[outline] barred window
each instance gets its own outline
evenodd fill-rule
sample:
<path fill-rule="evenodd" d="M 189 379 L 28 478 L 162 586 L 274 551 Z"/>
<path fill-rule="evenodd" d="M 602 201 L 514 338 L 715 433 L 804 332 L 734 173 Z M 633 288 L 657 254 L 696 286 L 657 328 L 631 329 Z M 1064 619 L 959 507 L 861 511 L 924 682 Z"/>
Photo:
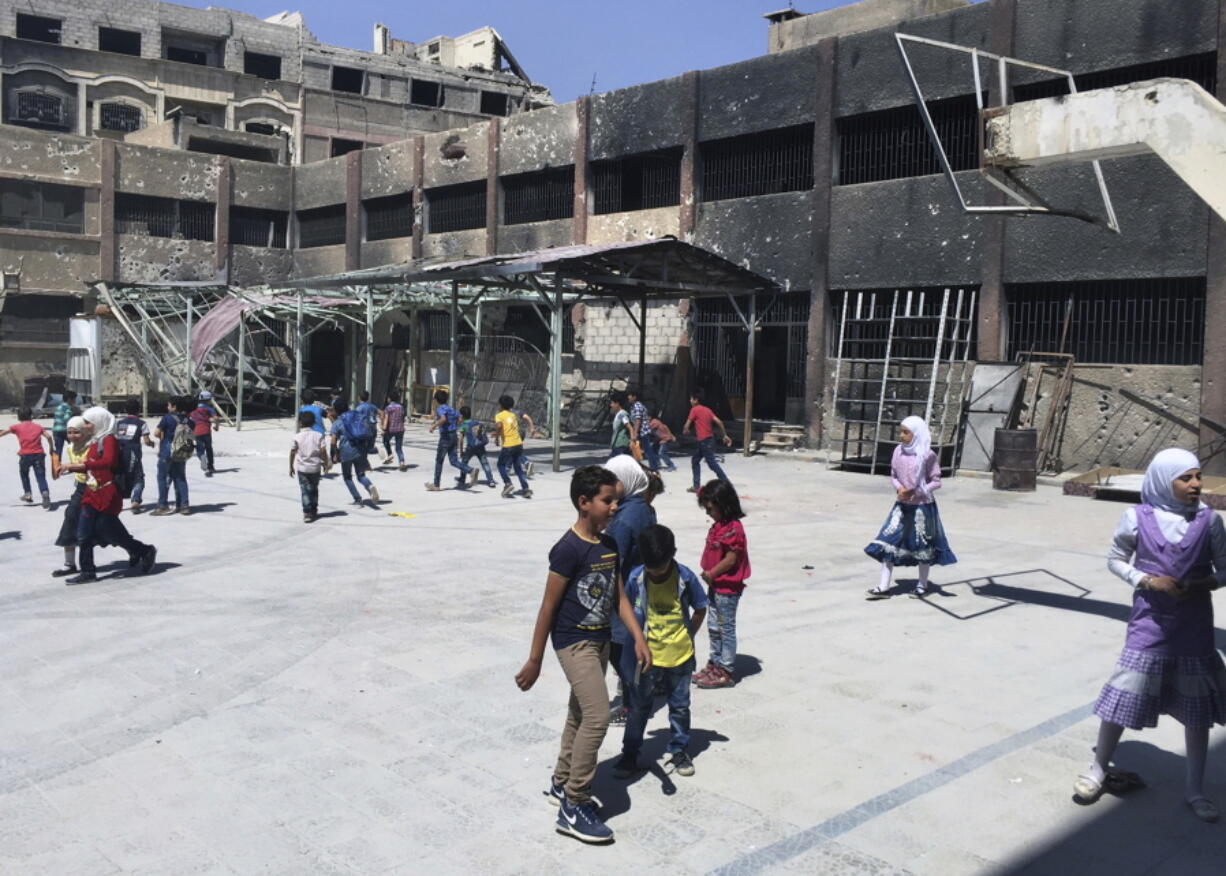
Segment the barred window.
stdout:
<path fill-rule="evenodd" d="M 702 198 L 704 202 L 812 189 L 814 183 L 813 170 L 813 124 L 806 124 L 786 128 L 705 142 L 699 145 Z"/>
<path fill-rule="evenodd" d="M 909 105 L 835 120 L 839 146 L 836 185 L 848 185 L 942 173 L 937 151 L 929 136 L 917 106 Z M 926 103 L 935 127 L 954 172 L 978 168 L 979 115 L 976 99 L 972 94 Z"/>
<path fill-rule="evenodd" d="M 1153 62 L 1074 75 L 1074 81 L 1079 92 L 1128 84 L 1163 77 L 1183 78 L 1196 82 L 1212 94 L 1216 92 L 1217 72 L 1217 54 L 1212 52 L 1166 59 Z M 1055 78 L 1032 83 L 1014 85 L 1012 89 L 1013 101 L 1018 102 L 1067 95 L 1069 91 L 1066 78 Z"/>
<path fill-rule="evenodd" d="M 58 130 L 68 130 L 70 126 L 70 116 L 68 102 L 62 94 L 38 88 L 20 90 L 12 93 L 8 116 L 10 122 L 29 127 Z"/>
<path fill-rule="evenodd" d="M 366 200 L 364 204 L 366 219 L 366 240 L 371 241 L 407 237 L 412 235 L 413 227 L 413 215 L 412 196 L 407 193 Z"/>
<path fill-rule="evenodd" d="M 425 191 L 429 233 L 439 233 L 484 228 L 486 223 L 487 184 L 485 180 L 435 188 Z"/>
<path fill-rule="evenodd" d="M 894 315 L 903 318 L 895 323 L 896 338 L 890 343 L 890 327 L 895 289 L 832 290 L 829 296 L 831 315 L 828 325 L 827 349 L 830 356 L 838 355 L 840 331 L 843 331 L 844 359 L 885 359 L 888 344 L 893 359 L 930 358 L 934 355 L 944 292 L 949 290 L 945 339 L 941 357 L 946 358 L 961 347 L 956 344 L 969 339 L 969 348 L 974 351 L 978 338 L 978 321 L 973 319 L 969 325 L 969 338 L 954 338 L 949 320 L 969 317 L 971 297 L 979 292 L 978 285 L 952 284 L 948 286 L 905 286 L 900 289 L 898 309 Z M 845 299 L 850 305 L 846 325 L 842 319 Z M 962 312 L 957 311 L 957 303 L 960 293 L 963 301 Z"/>
<path fill-rule="evenodd" d="M 298 231 L 298 247 L 307 248 L 342 244 L 346 243 L 346 208 L 344 204 L 297 211 Z"/>
<path fill-rule="evenodd" d="M 600 214 L 675 206 L 680 203 L 680 171 L 682 148 L 665 150 L 623 157 L 618 159 L 592 162 L 591 167 L 593 195 L 593 213 Z"/>
<path fill-rule="evenodd" d="M 282 211 L 235 206 L 230 209 L 230 236 L 232 244 L 239 245 L 270 248 L 286 248 L 288 212 Z"/>
<path fill-rule="evenodd" d="M 77 187 L 3 179 L 0 183 L 0 227 L 62 232 L 79 234 L 84 232 L 84 190 Z"/>
<path fill-rule="evenodd" d="M 423 350 L 448 350 L 450 346 L 450 317 L 447 312 L 439 311 L 430 311 L 421 314 L 421 341 Z"/>
<path fill-rule="evenodd" d="M 1114 364 L 1199 365 L 1203 357 L 1206 281 L 1204 277 L 1141 279 L 1005 285 L 1009 331 L 1007 356 L 1011 359 L 1024 352 L 1059 352 L 1067 323 L 1067 339 L 1063 350 L 1074 355 L 1079 362 Z"/>
<path fill-rule="evenodd" d="M 215 205 L 211 203 L 173 199 L 117 192 L 115 200 L 115 233 L 156 237 L 210 241 L 214 241 Z"/>
<path fill-rule="evenodd" d="M 130 132 L 140 130 L 143 126 L 143 113 L 140 108 L 129 104 L 114 102 L 101 104 L 99 113 L 100 129 L 122 132 Z"/>
<path fill-rule="evenodd" d="M 503 223 L 509 225 L 540 221 L 572 218 L 574 214 L 574 165 L 560 167 L 503 177 L 502 182 L 504 199 L 503 210 Z"/>

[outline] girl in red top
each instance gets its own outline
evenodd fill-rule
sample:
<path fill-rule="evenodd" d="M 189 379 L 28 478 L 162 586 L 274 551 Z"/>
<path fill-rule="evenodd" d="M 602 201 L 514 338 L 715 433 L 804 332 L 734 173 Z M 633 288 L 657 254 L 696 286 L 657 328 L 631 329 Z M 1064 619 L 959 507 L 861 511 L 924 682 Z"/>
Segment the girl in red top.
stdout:
<path fill-rule="evenodd" d="M 707 666 L 694 676 L 695 683 L 703 689 L 729 687 L 736 683 L 733 675 L 736 653 L 736 613 L 741 595 L 751 574 L 745 531 L 740 521 L 745 516 L 734 487 L 727 480 L 711 480 L 698 492 L 698 503 L 713 520 L 701 559 L 702 577 L 707 584 L 710 607 L 707 620 L 710 645 L 710 658 Z"/>
<path fill-rule="evenodd" d="M 85 473 L 88 477 L 85 494 L 82 500 L 77 531 L 79 574 L 66 580 L 66 584 L 81 584 L 97 580 L 93 553 L 96 545 L 115 545 L 128 551 L 130 567 L 140 564 L 142 573 L 149 573 L 156 559 L 156 548 L 137 541 L 128 533 L 118 516 L 122 508 L 122 496 L 115 482 L 115 476 L 122 466 L 119 443 L 114 434 L 116 422 L 114 416 L 103 407 L 92 407 L 83 413 L 85 435 L 91 443 L 84 463 L 63 466 L 64 471 Z"/>

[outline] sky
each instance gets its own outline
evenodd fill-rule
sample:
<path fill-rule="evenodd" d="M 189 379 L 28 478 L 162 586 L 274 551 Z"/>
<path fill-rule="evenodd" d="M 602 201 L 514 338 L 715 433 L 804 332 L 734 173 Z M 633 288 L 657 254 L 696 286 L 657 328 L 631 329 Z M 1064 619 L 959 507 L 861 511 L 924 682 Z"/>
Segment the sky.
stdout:
<path fill-rule="evenodd" d="M 370 51 L 374 22 L 388 24 L 394 37 L 418 44 L 438 35 L 458 36 L 486 25 L 495 27 L 530 77 L 550 88 L 557 103 L 567 103 L 591 91 L 604 92 L 752 58 L 767 52 L 768 23 L 761 15 L 787 7 L 787 0 L 509 0 L 454 0 L 448 3 L 400 2 L 368 0 L 303 0 L 287 7 L 294 0 L 177 0 L 192 7 L 224 6 L 264 18 L 286 10 L 303 12 L 310 30 L 324 43 Z M 846 4 L 845 0 L 804 0 L 797 8 L 808 13 Z"/>

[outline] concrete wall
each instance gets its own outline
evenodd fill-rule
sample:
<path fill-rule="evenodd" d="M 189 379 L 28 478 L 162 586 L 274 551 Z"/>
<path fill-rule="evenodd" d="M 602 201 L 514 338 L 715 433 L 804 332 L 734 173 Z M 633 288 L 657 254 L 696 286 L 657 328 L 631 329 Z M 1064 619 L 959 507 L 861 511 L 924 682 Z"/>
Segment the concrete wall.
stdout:
<path fill-rule="evenodd" d="M 812 13 L 797 18 L 771 23 L 768 35 L 768 51 L 774 53 L 814 44 L 826 38 L 881 28 L 889 28 L 916 18 L 968 5 L 968 0 L 864 0 L 822 12 Z"/>
<path fill-rule="evenodd" d="M 213 280 L 218 276 L 214 244 L 206 242 L 122 234 L 117 236 L 118 280 L 129 283 L 156 283 L 170 281 Z"/>
<path fill-rule="evenodd" d="M 97 279 L 100 242 L 97 237 L 4 229 L 0 233 L 0 265 L 12 270 L 20 266 L 23 292 L 50 291 L 73 293 L 84 292 L 88 283 Z"/>

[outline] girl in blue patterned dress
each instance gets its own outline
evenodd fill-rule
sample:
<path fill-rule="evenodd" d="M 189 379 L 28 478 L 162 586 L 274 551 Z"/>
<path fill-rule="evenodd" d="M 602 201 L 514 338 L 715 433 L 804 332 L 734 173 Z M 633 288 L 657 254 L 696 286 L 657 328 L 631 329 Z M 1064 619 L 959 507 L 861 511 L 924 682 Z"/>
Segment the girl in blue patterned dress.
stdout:
<path fill-rule="evenodd" d="M 881 563 L 881 583 L 867 591 L 867 599 L 872 600 L 889 599 L 894 566 L 918 566 L 918 583 L 911 596 L 921 598 L 927 594 L 930 565 L 950 565 L 958 562 L 948 544 L 933 495 L 941 485 L 940 463 L 935 452 L 931 450 L 931 438 L 928 424 L 920 417 L 912 416 L 903 420 L 899 430 L 900 444 L 895 448 L 891 465 L 891 476 L 897 499 L 878 535 L 865 549 L 866 553 Z"/>
<path fill-rule="evenodd" d="M 1202 487 L 1200 463 L 1190 451 L 1173 448 L 1158 453 L 1148 466 L 1141 492 L 1142 504 L 1126 511 L 1117 527 L 1108 559 L 1108 569 L 1135 588 L 1124 648 L 1114 671 L 1097 700 L 1094 713 L 1101 719 L 1094 761 L 1074 784 L 1075 799 L 1082 804 L 1093 803 L 1106 790 L 1115 792 L 1143 785 L 1137 775 L 1111 768 L 1110 761 L 1125 727 L 1136 729 L 1157 726 L 1159 714 L 1168 714 L 1185 726 L 1186 770 L 1185 801 L 1197 818 L 1212 823 L 1219 819 L 1217 806 L 1203 795 L 1203 780 L 1211 725 L 1226 723 L 1226 667 L 1216 649 L 1211 591 L 1226 583 L 1226 528 L 1218 514 L 1199 501 Z"/>

